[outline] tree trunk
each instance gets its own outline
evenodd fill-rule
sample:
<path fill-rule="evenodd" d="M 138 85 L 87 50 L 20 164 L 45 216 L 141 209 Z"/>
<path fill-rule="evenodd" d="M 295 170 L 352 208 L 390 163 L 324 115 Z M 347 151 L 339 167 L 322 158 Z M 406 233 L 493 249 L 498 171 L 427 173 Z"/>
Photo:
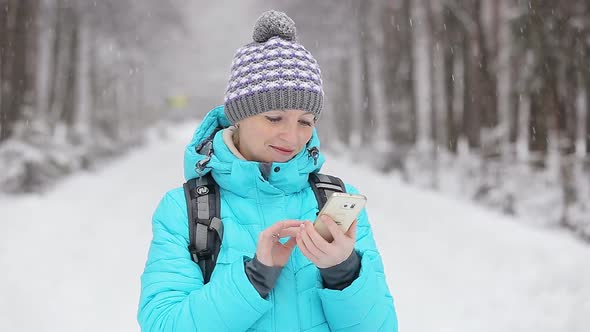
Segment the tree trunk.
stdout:
<path fill-rule="evenodd" d="M 530 102 L 529 123 L 528 128 L 529 136 L 528 140 L 529 144 L 529 150 L 531 154 L 531 158 L 530 162 L 533 167 L 539 169 L 544 169 L 548 150 L 548 121 L 553 101 L 550 95 L 550 90 L 547 86 L 547 82 L 543 82 L 543 84 L 540 88 L 533 91 L 530 97 Z"/>
<path fill-rule="evenodd" d="M 8 98 L 6 91 L 8 82 L 8 75 L 6 71 L 9 67 L 7 64 L 9 56 L 8 55 L 10 48 L 8 47 L 11 34 L 8 24 L 8 17 L 10 12 L 6 10 L 10 4 L 11 0 L 0 0 L 0 143 L 10 135 L 7 123 L 8 123 L 5 103 L 7 102 Z"/>
<path fill-rule="evenodd" d="M 472 37 L 468 33 L 465 37 L 463 45 L 463 73 L 464 77 L 463 92 L 463 132 L 467 138 L 468 144 L 471 149 L 479 150 L 481 145 L 480 132 L 480 115 L 481 110 L 478 106 L 477 102 L 481 95 L 480 89 L 481 81 L 478 76 L 478 71 L 476 67 L 479 62 L 477 46 Z"/>
<path fill-rule="evenodd" d="M 89 86 L 88 100 L 89 114 L 89 128 L 91 135 L 96 136 L 98 131 L 103 130 L 101 123 L 102 113 L 101 102 L 104 98 L 104 94 L 100 87 L 98 61 L 96 52 L 91 51 L 87 53 L 89 58 L 88 64 Z M 96 42 L 93 29 L 90 29 L 88 37 L 89 37 L 89 49 L 92 50 L 96 46 Z"/>
<path fill-rule="evenodd" d="M 508 109 L 509 120 L 509 142 L 512 146 L 516 146 L 519 136 L 520 103 L 521 97 L 521 92 L 518 84 L 520 77 L 519 73 L 521 69 L 523 54 L 509 54 L 510 60 L 510 94 L 509 111 Z"/>
<path fill-rule="evenodd" d="M 586 46 L 586 55 L 583 59 L 587 60 L 583 63 L 587 66 L 583 69 L 582 75 L 584 84 L 583 90 L 584 88 L 586 99 L 586 129 L 583 134 L 584 140 L 586 143 L 586 164 L 588 169 L 590 169 L 590 68 L 588 68 L 588 58 L 590 55 L 590 46 Z"/>
<path fill-rule="evenodd" d="M 443 48 L 444 56 L 444 63 L 443 67 L 444 73 L 446 102 L 445 107 L 447 139 L 447 145 L 450 152 L 456 155 L 457 149 L 457 144 L 459 135 L 456 124 L 454 106 L 455 108 L 455 91 L 456 87 L 455 82 L 454 68 L 456 60 L 456 55 L 455 57 L 457 38 L 456 34 L 457 24 L 449 8 L 445 8 L 443 16 L 444 22 L 446 29 L 444 36 Z"/>
<path fill-rule="evenodd" d="M 410 10 L 410 3 L 404 0 L 394 2 L 388 2 L 382 12 L 382 28 L 384 37 L 383 60 L 384 73 L 383 91 L 387 102 L 386 115 L 389 141 L 398 149 L 407 149 L 415 142 L 416 124 L 413 78 L 413 44 Z"/>
<path fill-rule="evenodd" d="M 576 151 L 577 135 L 577 129 L 578 117 L 576 103 L 578 96 L 577 71 L 573 64 L 569 63 L 567 67 L 565 78 L 561 83 L 565 86 L 564 92 L 563 101 L 558 100 L 558 104 L 561 111 L 558 115 L 560 146 L 562 155 L 574 155 Z M 559 98 L 557 81 L 556 83 L 553 94 Z"/>
<path fill-rule="evenodd" d="M 561 112 L 558 108 L 557 101 L 557 96 L 553 95 L 557 77 L 556 72 L 557 61 L 548 42 L 547 33 L 544 28 L 544 12 L 547 13 L 547 3 L 539 1 L 531 1 L 528 7 L 527 22 L 529 31 L 527 37 L 528 44 L 534 58 L 534 68 L 531 79 L 527 82 L 531 92 L 531 97 L 529 121 L 529 140 L 530 163 L 534 168 L 541 169 L 545 168 L 548 151 L 549 128 L 555 129 L 555 115 Z"/>
<path fill-rule="evenodd" d="M 438 19 L 440 14 L 438 8 L 432 8 L 436 5 L 427 0 L 423 0 L 422 3 L 426 13 L 427 32 L 429 36 L 428 41 L 428 69 L 430 81 L 430 101 L 429 105 L 430 111 L 430 138 L 432 143 L 431 150 L 431 187 L 436 190 L 439 186 L 438 165 L 438 145 L 439 141 L 438 118 L 438 111 L 440 99 L 438 92 L 439 75 L 437 75 L 440 71 L 440 55 L 435 45 L 438 45 L 440 32 L 439 29 L 440 24 Z"/>
<path fill-rule="evenodd" d="M 585 48 L 585 52 L 584 61 L 581 63 L 584 65 L 582 70 L 583 84 L 583 89 L 585 93 L 585 131 L 583 134 L 583 138 L 585 141 L 585 148 L 586 166 L 590 171 L 590 67 L 589 69 L 590 62 L 588 58 L 590 55 L 590 46 L 587 45 Z"/>
<path fill-rule="evenodd" d="M 26 65 L 25 82 L 24 84 L 26 93 L 25 98 L 25 105 L 30 108 L 31 112 L 25 115 L 28 119 L 32 117 L 38 116 L 38 101 L 39 93 L 37 83 L 38 83 L 39 61 L 40 56 L 39 55 L 40 30 L 39 26 L 40 22 L 41 2 L 40 0 L 28 0 L 28 10 L 27 14 L 28 18 L 27 23 L 27 51 L 29 52 L 28 61 Z"/>
<path fill-rule="evenodd" d="M 585 81 L 586 111 L 586 121 L 585 136 L 586 158 L 590 166 L 590 69 L 586 68 L 585 77 Z"/>
<path fill-rule="evenodd" d="M 351 64 L 351 59 L 346 56 L 339 60 L 340 71 L 338 71 L 339 79 L 339 84 L 337 88 L 337 92 L 338 98 L 334 101 L 336 106 L 336 111 L 335 118 L 338 140 L 346 146 L 350 146 L 350 138 L 352 130 L 352 123 L 351 114 L 352 110 L 351 105 L 352 101 L 350 97 L 352 92 L 351 81 L 351 74 L 350 70 Z"/>
<path fill-rule="evenodd" d="M 121 92 L 122 88 L 122 84 L 119 78 L 115 78 L 113 81 L 113 85 L 111 97 L 112 97 L 111 101 L 112 117 L 108 120 L 110 121 L 109 126 L 111 127 L 111 131 L 112 135 L 110 137 L 117 141 L 122 141 L 121 128 L 124 122 L 122 104 Z"/>
<path fill-rule="evenodd" d="M 36 93 L 36 71 L 37 27 L 38 0 L 24 1 L 9 0 L 0 2 L 0 111 L 0 142 L 13 134 L 14 126 L 18 120 L 22 118 L 24 110 L 31 110 L 34 105 Z"/>
<path fill-rule="evenodd" d="M 436 92 L 436 81 L 438 78 L 435 73 L 436 69 L 435 60 L 437 53 L 435 48 L 435 44 L 438 43 L 438 35 L 436 19 L 432 3 L 427 0 L 423 0 L 422 4 L 425 10 L 426 15 L 425 20 L 427 27 L 426 31 L 429 36 L 427 46 L 428 59 L 427 63 L 429 76 L 429 99 L 430 101 L 428 105 L 430 122 L 430 136 L 433 146 L 436 146 L 438 142 L 437 119 L 436 105 L 437 101 Z"/>
<path fill-rule="evenodd" d="M 486 135 L 484 135 L 485 139 L 482 145 L 482 153 L 484 158 L 491 159 L 497 159 L 500 155 L 499 137 L 495 132 L 498 126 L 497 93 L 497 78 L 491 67 L 491 62 L 497 58 L 497 52 L 498 20 L 499 12 L 498 1 L 493 2 L 492 21 L 494 25 L 490 40 L 492 41 L 489 48 L 483 20 L 481 0 L 477 0 L 475 8 L 475 21 L 477 29 L 477 48 L 479 52 L 479 63 L 476 62 L 476 69 L 481 80 L 481 99 L 478 99 L 478 109 L 483 110 L 482 126 Z"/>
<path fill-rule="evenodd" d="M 415 68 L 414 43 L 413 27 L 411 22 L 413 18 L 412 13 L 412 0 L 403 0 L 402 9 L 403 16 L 406 20 L 406 28 L 404 36 L 406 48 L 406 55 L 408 70 L 407 74 L 404 79 L 403 85 L 405 86 L 405 92 L 407 93 L 410 129 L 410 135 L 411 143 L 414 144 L 417 142 L 418 128 L 417 103 L 415 93 L 415 85 L 414 72 Z"/>
<path fill-rule="evenodd" d="M 515 162 L 517 155 L 517 151 L 516 147 L 519 136 L 520 100 L 520 75 L 521 65 L 518 60 L 523 58 L 523 53 L 518 46 L 518 37 L 514 36 L 513 29 L 514 22 L 510 15 L 514 10 L 514 0 L 500 0 L 498 17 L 499 32 L 498 33 L 498 78 L 496 84 L 498 95 L 498 112 L 501 113 L 502 128 L 506 128 L 506 135 L 503 129 L 501 136 L 504 137 L 501 141 L 505 152 L 505 161 L 508 163 L 504 167 Z"/>
<path fill-rule="evenodd" d="M 415 141 L 415 117 L 413 85 L 413 65 L 411 55 L 412 50 L 411 17 L 407 16 L 410 10 L 403 7 L 410 5 L 403 0 L 387 1 L 381 11 L 381 26 L 384 40 L 383 55 L 383 92 L 386 102 L 385 119 L 390 150 L 387 153 L 384 171 L 392 169 L 398 169 L 405 173 L 404 164 L 407 153 Z"/>
<path fill-rule="evenodd" d="M 9 32 L 7 23 L 8 17 L 8 12 L 6 9 L 8 5 L 10 0 L 0 0 L 0 104 L 1 102 L 2 93 L 3 73 L 3 69 L 4 69 L 3 65 L 6 57 L 8 37 Z"/>
<path fill-rule="evenodd" d="M 10 84 L 11 86 L 11 99 L 9 104 L 8 102 L 9 112 L 13 114 L 11 118 L 14 122 L 18 119 L 22 113 L 25 93 L 25 85 L 27 58 L 28 57 L 27 46 L 27 32 L 26 28 L 27 16 L 27 2 L 18 1 L 16 8 L 16 14 L 15 27 L 12 44 L 14 49 L 14 58 L 12 62 L 12 75 Z"/>
<path fill-rule="evenodd" d="M 62 0 L 57 0 L 52 15 L 52 22 L 54 26 L 54 30 L 52 42 L 50 48 L 51 59 L 50 61 L 48 77 L 48 87 L 49 91 L 48 100 L 48 113 L 49 125 L 53 130 L 62 107 L 62 103 L 60 100 L 62 81 L 62 61 L 60 61 L 64 46 L 64 37 L 65 33 L 64 28 L 64 20 Z"/>
<path fill-rule="evenodd" d="M 65 79 L 65 87 L 63 95 L 63 109 L 61 119 L 67 126 L 70 131 L 73 128 L 76 120 L 76 106 L 77 88 L 79 57 L 79 22 L 77 16 L 77 12 L 72 8 L 67 8 L 65 14 L 67 25 L 68 36 L 67 38 L 68 42 L 67 53 L 67 60 L 64 67 Z"/>
<path fill-rule="evenodd" d="M 371 72 L 370 60 L 371 40 L 371 34 L 369 22 L 370 18 L 370 2 L 366 1 L 359 1 L 358 22 L 358 34 L 360 50 L 361 66 L 361 88 L 362 92 L 361 121 L 361 132 L 362 144 L 366 147 L 372 144 L 375 122 L 375 112 L 372 93 L 373 78 Z"/>
<path fill-rule="evenodd" d="M 381 20 L 384 43 L 383 50 L 383 69 L 384 73 L 383 78 L 383 88 L 384 98 L 386 102 L 386 119 L 389 139 L 393 145 L 403 144 L 404 140 L 403 123 L 404 125 L 404 112 L 402 96 L 398 83 L 399 81 L 399 70 L 403 64 L 403 60 L 400 49 L 403 48 L 400 31 L 403 23 L 399 21 L 400 18 L 395 9 L 393 1 L 385 3 L 383 10 Z"/>
<path fill-rule="evenodd" d="M 18 20 L 23 18 L 25 8 L 25 4 L 17 0 L 7 0 L 1 10 L 4 23 L 4 32 L 2 49 L 1 70 L 2 84 L 0 87 L 1 94 L 0 101 L 0 142 L 13 135 L 14 126 L 19 117 L 23 96 L 22 89 L 19 88 L 25 80 L 20 76 L 24 66 L 19 56 L 24 53 L 26 57 L 26 50 L 21 49 L 23 42 L 17 37 L 22 37 L 22 29 Z"/>
<path fill-rule="evenodd" d="M 562 190 L 563 205 L 562 214 L 560 222 L 563 227 L 572 228 L 569 211 L 576 202 L 577 198 L 574 169 L 577 133 L 577 109 L 576 104 L 578 89 L 576 77 L 578 77 L 574 63 L 569 63 L 566 70 L 565 77 L 561 83 L 565 85 L 565 95 L 562 102 L 558 102 L 561 112 L 557 114 L 558 118 L 558 134 L 560 149 L 560 171 Z M 553 95 L 558 96 L 557 85 L 555 85 Z"/>

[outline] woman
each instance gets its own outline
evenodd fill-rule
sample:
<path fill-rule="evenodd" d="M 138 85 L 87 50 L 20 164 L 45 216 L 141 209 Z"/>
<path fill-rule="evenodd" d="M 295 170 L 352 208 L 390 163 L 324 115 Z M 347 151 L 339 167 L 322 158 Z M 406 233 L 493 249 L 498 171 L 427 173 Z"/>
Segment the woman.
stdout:
<path fill-rule="evenodd" d="M 224 229 L 222 246 L 210 281 L 204 285 L 202 271 L 191 259 L 187 246 L 189 241 L 186 205 L 183 188 L 173 189 L 164 196 L 153 216 L 153 238 L 143 276 L 138 321 L 144 331 L 373 331 L 397 331 L 397 318 L 367 217 L 364 210 L 346 233 L 329 218 L 325 220 L 335 240 L 329 243 L 316 232 L 310 220 L 314 220 L 318 211 L 317 201 L 308 182 L 308 175 L 321 169 L 324 158 L 318 151 L 319 141 L 314 127 L 323 107 L 323 93 L 319 67 L 311 54 L 296 41 L 294 22 L 282 12 L 268 11 L 259 18 L 254 29 L 253 42 L 239 49 L 234 58 L 224 104 L 210 111 L 199 126 L 185 152 L 185 176 L 188 180 L 210 172 L 220 187 L 221 213 Z M 212 138 L 212 150 L 203 156 L 195 150 Z M 346 185 L 347 193 L 357 193 L 356 188 Z"/>

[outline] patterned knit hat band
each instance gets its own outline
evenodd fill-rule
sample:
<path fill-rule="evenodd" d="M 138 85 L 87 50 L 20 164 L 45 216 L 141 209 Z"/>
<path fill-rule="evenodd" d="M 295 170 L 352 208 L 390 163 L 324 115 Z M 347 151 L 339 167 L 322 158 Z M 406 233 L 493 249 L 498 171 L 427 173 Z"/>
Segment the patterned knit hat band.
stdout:
<path fill-rule="evenodd" d="M 273 110 L 298 109 L 313 113 L 318 120 L 322 110 L 324 94 L 322 88 L 321 71 L 315 59 L 303 46 L 296 41 L 296 31 L 294 23 L 285 13 L 274 11 L 270 11 L 262 14 L 256 23 L 253 34 L 253 42 L 237 50 L 231 68 L 231 74 L 224 101 L 226 114 L 229 120 L 233 123 L 250 116 Z"/>

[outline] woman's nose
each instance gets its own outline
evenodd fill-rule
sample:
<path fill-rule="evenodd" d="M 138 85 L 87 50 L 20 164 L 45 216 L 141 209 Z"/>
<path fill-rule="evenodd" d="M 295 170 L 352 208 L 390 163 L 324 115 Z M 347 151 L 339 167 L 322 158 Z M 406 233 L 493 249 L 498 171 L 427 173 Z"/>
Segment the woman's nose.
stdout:
<path fill-rule="evenodd" d="M 297 124 L 288 123 L 286 122 L 284 126 L 282 126 L 280 135 L 279 137 L 284 140 L 288 142 L 290 144 L 295 144 L 297 139 Z"/>

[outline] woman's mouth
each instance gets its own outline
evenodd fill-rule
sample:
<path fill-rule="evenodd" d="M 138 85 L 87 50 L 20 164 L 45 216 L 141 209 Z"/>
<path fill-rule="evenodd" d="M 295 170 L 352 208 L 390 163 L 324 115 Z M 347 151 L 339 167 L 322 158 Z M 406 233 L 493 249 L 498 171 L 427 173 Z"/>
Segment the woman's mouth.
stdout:
<path fill-rule="evenodd" d="M 285 155 L 291 155 L 294 151 L 293 149 L 289 149 L 275 146 L 269 146 L 279 153 Z"/>

